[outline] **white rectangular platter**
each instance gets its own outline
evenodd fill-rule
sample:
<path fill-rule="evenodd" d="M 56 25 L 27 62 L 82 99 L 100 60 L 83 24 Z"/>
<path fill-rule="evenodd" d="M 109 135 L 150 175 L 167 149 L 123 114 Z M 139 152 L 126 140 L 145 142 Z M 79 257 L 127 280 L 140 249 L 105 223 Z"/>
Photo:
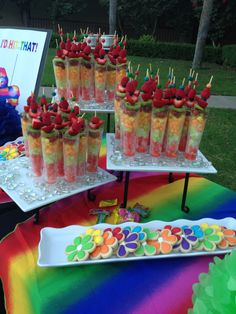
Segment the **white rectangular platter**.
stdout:
<path fill-rule="evenodd" d="M 25 212 L 38 208 L 81 192 L 106 184 L 115 181 L 117 178 L 99 167 L 97 172 L 93 174 L 87 174 L 75 183 L 66 183 L 62 178 L 55 184 L 47 184 L 42 177 L 38 178 L 34 177 L 30 168 L 28 159 L 26 156 L 9 161 L 1 162 L 0 167 L 0 186 L 14 201 L 21 209 Z"/>
<path fill-rule="evenodd" d="M 202 251 L 195 251 L 188 253 L 172 253 L 163 255 L 161 254 L 153 256 L 144 256 L 140 257 L 130 256 L 123 258 L 119 258 L 115 255 L 107 259 L 89 260 L 78 262 L 68 262 L 65 252 L 65 247 L 73 242 L 74 238 L 80 234 L 85 232 L 87 228 L 98 228 L 103 230 L 107 228 L 114 228 L 118 226 L 122 228 L 128 226 L 133 227 L 137 225 L 155 230 L 163 228 L 166 225 L 181 227 L 185 225 L 191 226 L 204 223 L 213 224 L 217 224 L 231 229 L 236 230 L 236 219 L 228 217 L 223 219 L 218 220 L 209 218 L 205 218 L 198 220 L 190 220 L 182 219 L 170 222 L 158 221 L 153 221 L 146 223 L 137 223 L 129 222 L 118 225 L 102 224 L 91 226 L 72 225 L 64 228 L 56 228 L 46 227 L 41 230 L 40 239 L 38 250 L 39 254 L 38 259 L 38 265 L 42 267 L 76 266 L 88 264 L 94 264 L 116 262 L 125 262 L 130 261 L 151 259 L 170 258 L 193 256 L 210 255 L 214 255 L 223 254 L 231 251 L 233 249 L 227 249 L 223 250 L 219 249 L 210 252 Z"/>
<path fill-rule="evenodd" d="M 179 154 L 177 158 L 168 158 L 163 155 L 160 157 L 153 157 L 149 154 L 137 154 L 133 157 L 124 156 L 118 147 L 116 143 L 114 134 L 106 134 L 107 152 L 107 157 L 106 161 L 107 165 L 107 169 L 111 170 L 124 171 L 141 171 L 146 172 L 150 171 L 183 173 L 217 173 L 217 171 L 201 152 L 199 150 L 196 161 L 189 161 L 184 158 L 183 154 Z"/>

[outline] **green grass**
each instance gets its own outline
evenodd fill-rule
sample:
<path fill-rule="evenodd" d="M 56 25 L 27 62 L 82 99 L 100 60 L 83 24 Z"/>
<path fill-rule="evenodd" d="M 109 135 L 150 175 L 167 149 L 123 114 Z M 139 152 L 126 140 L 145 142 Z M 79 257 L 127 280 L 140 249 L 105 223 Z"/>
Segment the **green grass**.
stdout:
<path fill-rule="evenodd" d="M 236 110 L 226 109 L 213 109 L 212 107 L 209 111 L 208 119 L 200 148 L 203 153 L 213 164 L 218 171 L 218 173 L 213 175 L 205 175 L 205 177 L 213 181 L 236 191 L 236 169 L 235 165 L 236 147 L 236 130 L 235 126 L 236 116 Z M 235 72 L 233 71 L 214 64 L 205 64 L 203 68 L 199 71 L 199 84 L 201 89 L 208 80 L 211 74 L 214 75 L 213 90 L 214 94 L 236 95 L 236 79 Z M 182 79 L 183 74 L 187 74 L 189 70 L 190 64 L 188 61 L 172 60 L 162 60 L 139 57 L 130 57 L 135 67 L 138 63 L 142 64 L 140 78 L 143 78 L 145 70 L 149 63 L 152 63 L 154 69 L 159 65 L 161 73 L 163 73 L 163 81 L 165 81 L 169 66 L 174 67 L 178 81 Z M 54 77 L 52 69 L 52 59 L 54 55 L 54 50 L 50 48 L 44 74 L 42 86 L 52 86 L 54 84 Z M 105 121 L 106 119 L 106 115 L 100 115 Z M 110 126 L 113 128 L 113 121 Z"/>
<path fill-rule="evenodd" d="M 216 64 L 205 63 L 199 71 L 199 76 L 198 80 L 199 82 L 198 91 L 200 91 L 206 84 L 209 80 L 210 76 L 212 75 L 214 76 L 212 88 L 212 94 L 219 95 L 225 95 L 236 96 L 236 73 L 235 71 Z M 159 66 L 160 70 L 160 74 L 161 84 L 164 85 L 167 80 L 168 71 L 169 67 L 173 67 L 176 78 L 177 86 L 182 82 L 183 77 L 188 77 L 190 66 L 191 68 L 191 61 L 175 60 L 150 58 L 131 56 L 127 58 L 132 62 L 134 70 L 139 63 L 141 65 L 139 79 L 141 84 L 145 75 L 146 69 L 151 62 L 154 72 Z M 49 49 L 48 56 L 45 67 L 44 74 L 42 82 L 42 86 L 50 86 L 55 85 L 54 76 L 52 66 L 52 60 L 55 54 L 55 49 Z"/>

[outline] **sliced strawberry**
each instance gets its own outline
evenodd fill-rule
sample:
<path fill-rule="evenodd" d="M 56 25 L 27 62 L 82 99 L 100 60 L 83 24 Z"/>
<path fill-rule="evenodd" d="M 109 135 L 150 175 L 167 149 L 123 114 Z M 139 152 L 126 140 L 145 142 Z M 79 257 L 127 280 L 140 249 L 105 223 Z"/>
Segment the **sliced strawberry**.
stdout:
<path fill-rule="evenodd" d="M 154 98 L 159 100 L 163 98 L 163 93 L 162 89 L 158 88 L 159 89 L 156 89 L 154 96 Z"/>
<path fill-rule="evenodd" d="M 70 104 L 66 101 L 68 100 L 62 99 L 60 103 L 59 104 L 60 109 L 64 109 L 64 110 L 68 109 L 69 105 Z"/>
<path fill-rule="evenodd" d="M 29 112 L 30 107 L 28 106 L 24 106 L 24 110 L 25 112 Z"/>
<path fill-rule="evenodd" d="M 84 41 L 81 45 L 81 50 L 84 50 L 87 45 L 86 41 L 85 43 Z"/>
<path fill-rule="evenodd" d="M 47 101 L 46 96 L 44 95 L 42 95 L 40 102 L 41 106 L 44 106 L 48 104 Z"/>
<path fill-rule="evenodd" d="M 32 127 L 35 129 L 40 129 L 43 125 L 41 121 L 35 118 L 33 118 L 32 123 Z"/>
<path fill-rule="evenodd" d="M 125 58 L 119 57 L 117 58 L 118 62 L 118 63 L 123 64 L 127 62 L 127 59 Z"/>
<path fill-rule="evenodd" d="M 80 116 L 77 120 L 77 122 L 80 126 L 81 128 L 85 126 L 85 120 L 81 117 Z"/>
<path fill-rule="evenodd" d="M 94 124 L 98 124 L 100 121 L 99 117 L 95 116 L 91 119 L 91 122 Z"/>
<path fill-rule="evenodd" d="M 72 51 L 75 52 L 77 51 L 77 44 L 76 43 L 72 43 L 71 48 Z"/>
<path fill-rule="evenodd" d="M 49 126 L 51 123 L 51 116 L 50 112 L 46 112 L 44 113 L 43 113 L 42 117 L 42 121 L 44 125 Z"/>
<path fill-rule="evenodd" d="M 127 83 L 129 82 L 129 78 L 126 76 L 124 77 L 123 77 L 121 81 L 121 85 L 124 87 L 126 87 Z"/>
<path fill-rule="evenodd" d="M 127 52 L 127 50 L 126 49 L 122 49 L 119 54 L 120 57 L 122 58 L 126 58 Z"/>
<path fill-rule="evenodd" d="M 91 122 L 89 122 L 89 127 L 92 129 L 97 129 L 98 128 L 97 125 Z"/>
<path fill-rule="evenodd" d="M 61 51 L 60 49 L 56 51 L 56 56 L 59 58 L 63 58 L 63 54 L 62 49 Z"/>
<path fill-rule="evenodd" d="M 97 58 L 96 60 L 98 64 L 103 65 L 105 64 L 107 60 L 104 58 L 105 59 Z"/>
<path fill-rule="evenodd" d="M 53 104 L 52 109 L 54 112 L 57 112 L 58 108 L 58 106 L 55 102 L 55 104 Z"/>
<path fill-rule="evenodd" d="M 135 83 L 133 81 L 129 81 L 126 86 L 126 92 L 130 93 L 134 93 L 136 88 L 135 87 Z"/>
<path fill-rule="evenodd" d="M 54 126 L 52 125 L 46 125 L 41 128 L 44 132 L 49 133 L 53 130 Z"/>
<path fill-rule="evenodd" d="M 113 56 L 109 54 L 108 57 L 111 63 L 115 65 L 116 65 L 116 60 Z"/>
<path fill-rule="evenodd" d="M 123 87 L 120 83 L 117 88 L 119 92 L 124 93 L 125 93 L 126 90 L 125 87 Z"/>
<path fill-rule="evenodd" d="M 152 87 L 150 83 L 150 81 L 145 82 L 142 86 L 141 89 L 144 93 L 151 93 L 152 91 Z"/>
<path fill-rule="evenodd" d="M 56 124 L 62 124 L 62 122 L 63 120 L 61 115 L 60 114 L 56 114 L 54 122 Z"/>
<path fill-rule="evenodd" d="M 142 99 L 145 101 L 147 101 L 151 99 L 152 99 L 152 93 L 143 93 L 142 95 Z"/>
<path fill-rule="evenodd" d="M 91 47 L 90 46 L 86 46 L 83 50 L 83 52 L 87 55 L 89 55 L 91 52 Z"/>
<path fill-rule="evenodd" d="M 65 48 L 67 51 L 71 50 L 71 45 L 72 47 L 70 39 L 67 39 L 66 41 Z"/>

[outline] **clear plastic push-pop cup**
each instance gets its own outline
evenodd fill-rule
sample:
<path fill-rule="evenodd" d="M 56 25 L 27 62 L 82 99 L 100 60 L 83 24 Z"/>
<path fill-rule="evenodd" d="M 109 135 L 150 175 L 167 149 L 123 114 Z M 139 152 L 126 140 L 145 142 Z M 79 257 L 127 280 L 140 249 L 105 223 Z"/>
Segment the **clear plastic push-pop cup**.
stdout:
<path fill-rule="evenodd" d="M 102 65 L 95 63 L 95 101 L 98 103 L 104 103 L 105 99 L 105 95 L 106 79 L 106 64 Z"/>
<path fill-rule="evenodd" d="M 180 152 L 184 152 L 186 148 L 188 132 L 189 127 L 190 115 L 190 110 L 187 109 L 185 117 L 185 119 L 184 123 L 181 137 L 179 145 L 179 150 Z"/>
<path fill-rule="evenodd" d="M 140 153 L 147 153 L 148 151 L 149 144 L 150 128 L 151 122 L 152 104 L 152 100 L 147 100 L 149 101 L 144 101 L 140 102 L 141 106 L 140 105 L 140 110 L 138 118 L 136 136 L 136 151 Z"/>
<path fill-rule="evenodd" d="M 103 126 L 101 126 L 97 129 L 93 129 L 89 127 L 88 134 L 88 146 L 87 165 L 87 171 L 93 173 L 97 171 L 99 157 L 101 145 L 103 130 Z"/>
<path fill-rule="evenodd" d="M 168 119 L 167 140 L 165 152 L 166 156 L 170 158 L 174 158 L 177 157 L 177 154 L 180 140 L 184 123 L 185 117 L 185 109 L 183 108 L 174 108 L 170 110 L 168 118 Z"/>
<path fill-rule="evenodd" d="M 196 160 L 197 154 L 200 144 L 201 140 L 205 127 L 207 116 L 206 112 L 203 110 L 193 109 L 195 110 L 192 110 L 189 122 L 189 126 L 187 142 L 184 156 L 185 156 L 186 159 L 191 160 Z"/>
<path fill-rule="evenodd" d="M 107 66 L 107 74 L 106 83 L 107 97 L 108 101 L 113 102 L 115 97 L 116 79 L 116 66 L 117 65 L 109 64 Z"/>
<path fill-rule="evenodd" d="M 77 170 L 78 154 L 79 142 L 79 138 L 78 134 L 76 135 L 70 135 L 67 130 L 63 137 L 63 143 L 64 163 L 64 175 L 65 181 L 72 183 L 72 182 L 76 182 L 77 178 Z"/>
<path fill-rule="evenodd" d="M 58 58 L 54 58 L 53 61 L 53 65 L 54 73 L 56 84 L 58 95 L 61 97 L 63 97 L 67 98 L 67 76 L 66 65 L 66 61 L 62 59 Z"/>
<path fill-rule="evenodd" d="M 28 158 L 29 156 L 28 139 L 27 129 L 29 122 L 29 120 L 26 113 L 24 111 L 21 115 L 21 120 L 22 132 L 24 141 L 25 153 Z"/>
<path fill-rule="evenodd" d="M 57 165 L 58 145 L 58 131 L 54 130 L 48 133 L 42 130 L 41 131 L 42 151 L 43 155 L 44 171 L 45 179 L 46 177 L 46 182 L 50 184 L 56 183 L 57 179 Z"/>
<path fill-rule="evenodd" d="M 42 175 L 43 165 L 42 149 L 41 140 L 41 130 L 39 129 L 35 129 L 31 126 L 28 126 L 27 131 L 28 129 L 28 135 L 29 153 L 31 162 L 33 173 L 34 175 L 38 177 Z"/>
<path fill-rule="evenodd" d="M 123 100 L 124 102 L 125 93 L 123 93 L 117 92 L 114 101 L 114 109 L 115 127 L 115 138 L 116 140 L 120 140 L 121 136 L 120 131 L 120 125 L 121 107 Z"/>
<path fill-rule="evenodd" d="M 151 126 L 150 147 L 150 154 L 154 157 L 158 157 L 161 155 L 163 142 L 167 123 L 168 115 L 168 109 L 167 107 L 157 108 L 154 107 L 152 111 L 151 122 Z"/>
<path fill-rule="evenodd" d="M 136 134 L 138 119 L 140 105 L 137 103 L 133 105 L 131 105 L 127 102 L 123 102 L 122 104 L 121 121 L 120 119 L 121 125 L 121 145 L 123 153 L 127 156 L 131 156 L 135 155 L 136 149 Z"/>
<path fill-rule="evenodd" d="M 58 146 L 57 163 L 57 172 L 59 177 L 63 177 L 64 175 L 64 165 L 63 148 L 63 135 L 65 132 L 66 131 L 58 130 Z"/>
<path fill-rule="evenodd" d="M 88 101 L 92 100 L 93 96 L 92 94 L 93 88 L 93 66 L 92 62 L 84 60 L 81 60 L 80 66 L 81 90 L 81 96 L 83 101 Z"/>
<path fill-rule="evenodd" d="M 117 64 L 116 67 L 116 89 L 120 83 L 122 79 L 122 78 L 126 76 L 126 70 L 127 64 L 125 63 L 121 63 L 123 64 Z"/>
<path fill-rule="evenodd" d="M 79 146 L 78 157 L 77 172 L 77 176 L 84 176 L 86 172 L 87 151 L 88 136 L 86 128 L 83 132 L 79 133 Z"/>
<path fill-rule="evenodd" d="M 79 101 L 80 91 L 80 66 L 79 59 L 77 58 L 69 58 L 67 62 L 68 88 L 68 97 L 73 97 L 77 100 L 75 101 Z"/>

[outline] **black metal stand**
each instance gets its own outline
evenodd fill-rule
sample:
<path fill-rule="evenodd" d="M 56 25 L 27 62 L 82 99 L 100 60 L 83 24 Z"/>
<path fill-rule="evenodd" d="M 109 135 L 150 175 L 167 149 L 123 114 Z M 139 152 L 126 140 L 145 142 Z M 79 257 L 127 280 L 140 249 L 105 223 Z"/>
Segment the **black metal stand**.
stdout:
<path fill-rule="evenodd" d="M 127 204 L 128 193 L 129 181 L 130 172 L 126 171 L 125 174 L 125 183 L 124 190 L 123 203 L 121 204 L 121 208 L 126 208 Z"/>
<path fill-rule="evenodd" d="M 181 206 L 181 210 L 186 213 L 189 213 L 190 209 L 187 205 L 186 207 L 186 201 L 188 189 L 188 185 L 190 173 L 186 173 L 185 176 L 184 188 L 183 190 Z M 129 180 L 130 172 L 126 171 L 125 174 L 124 192 L 123 197 L 123 202 L 120 206 L 122 207 L 120 208 L 126 208 L 127 204 L 128 194 Z M 123 177 L 123 172 L 122 175 Z"/>
<path fill-rule="evenodd" d="M 35 214 L 34 217 L 34 224 L 39 224 L 39 209 L 37 209 Z"/>
<path fill-rule="evenodd" d="M 123 171 L 119 171 L 117 177 L 117 182 L 122 182 L 123 178 Z"/>
<path fill-rule="evenodd" d="M 190 209 L 187 205 L 186 207 L 186 200 L 188 188 L 189 176 L 191 175 L 188 173 L 186 173 L 185 176 L 184 188 L 182 197 L 181 210 L 186 213 L 187 213 L 191 210 Z"/>
<path fill-rule="evenodd" d="M 96 195 L 92 193 L 90 189 L 87 191 L 87 196 L 88 200 L 93 201 L 96 199 Z"/>
<path fill-rule="evenodd" d="M 107 116 L 107 133 L 110 133 L 110 113 L 108 113 Z"/>
<path fill-rule="evenodd" d="M 174 181 L 173 173 L 171 172 L 169 172 L 168 180 L 168 184 L 169 183 L 175 182 Z"/>

